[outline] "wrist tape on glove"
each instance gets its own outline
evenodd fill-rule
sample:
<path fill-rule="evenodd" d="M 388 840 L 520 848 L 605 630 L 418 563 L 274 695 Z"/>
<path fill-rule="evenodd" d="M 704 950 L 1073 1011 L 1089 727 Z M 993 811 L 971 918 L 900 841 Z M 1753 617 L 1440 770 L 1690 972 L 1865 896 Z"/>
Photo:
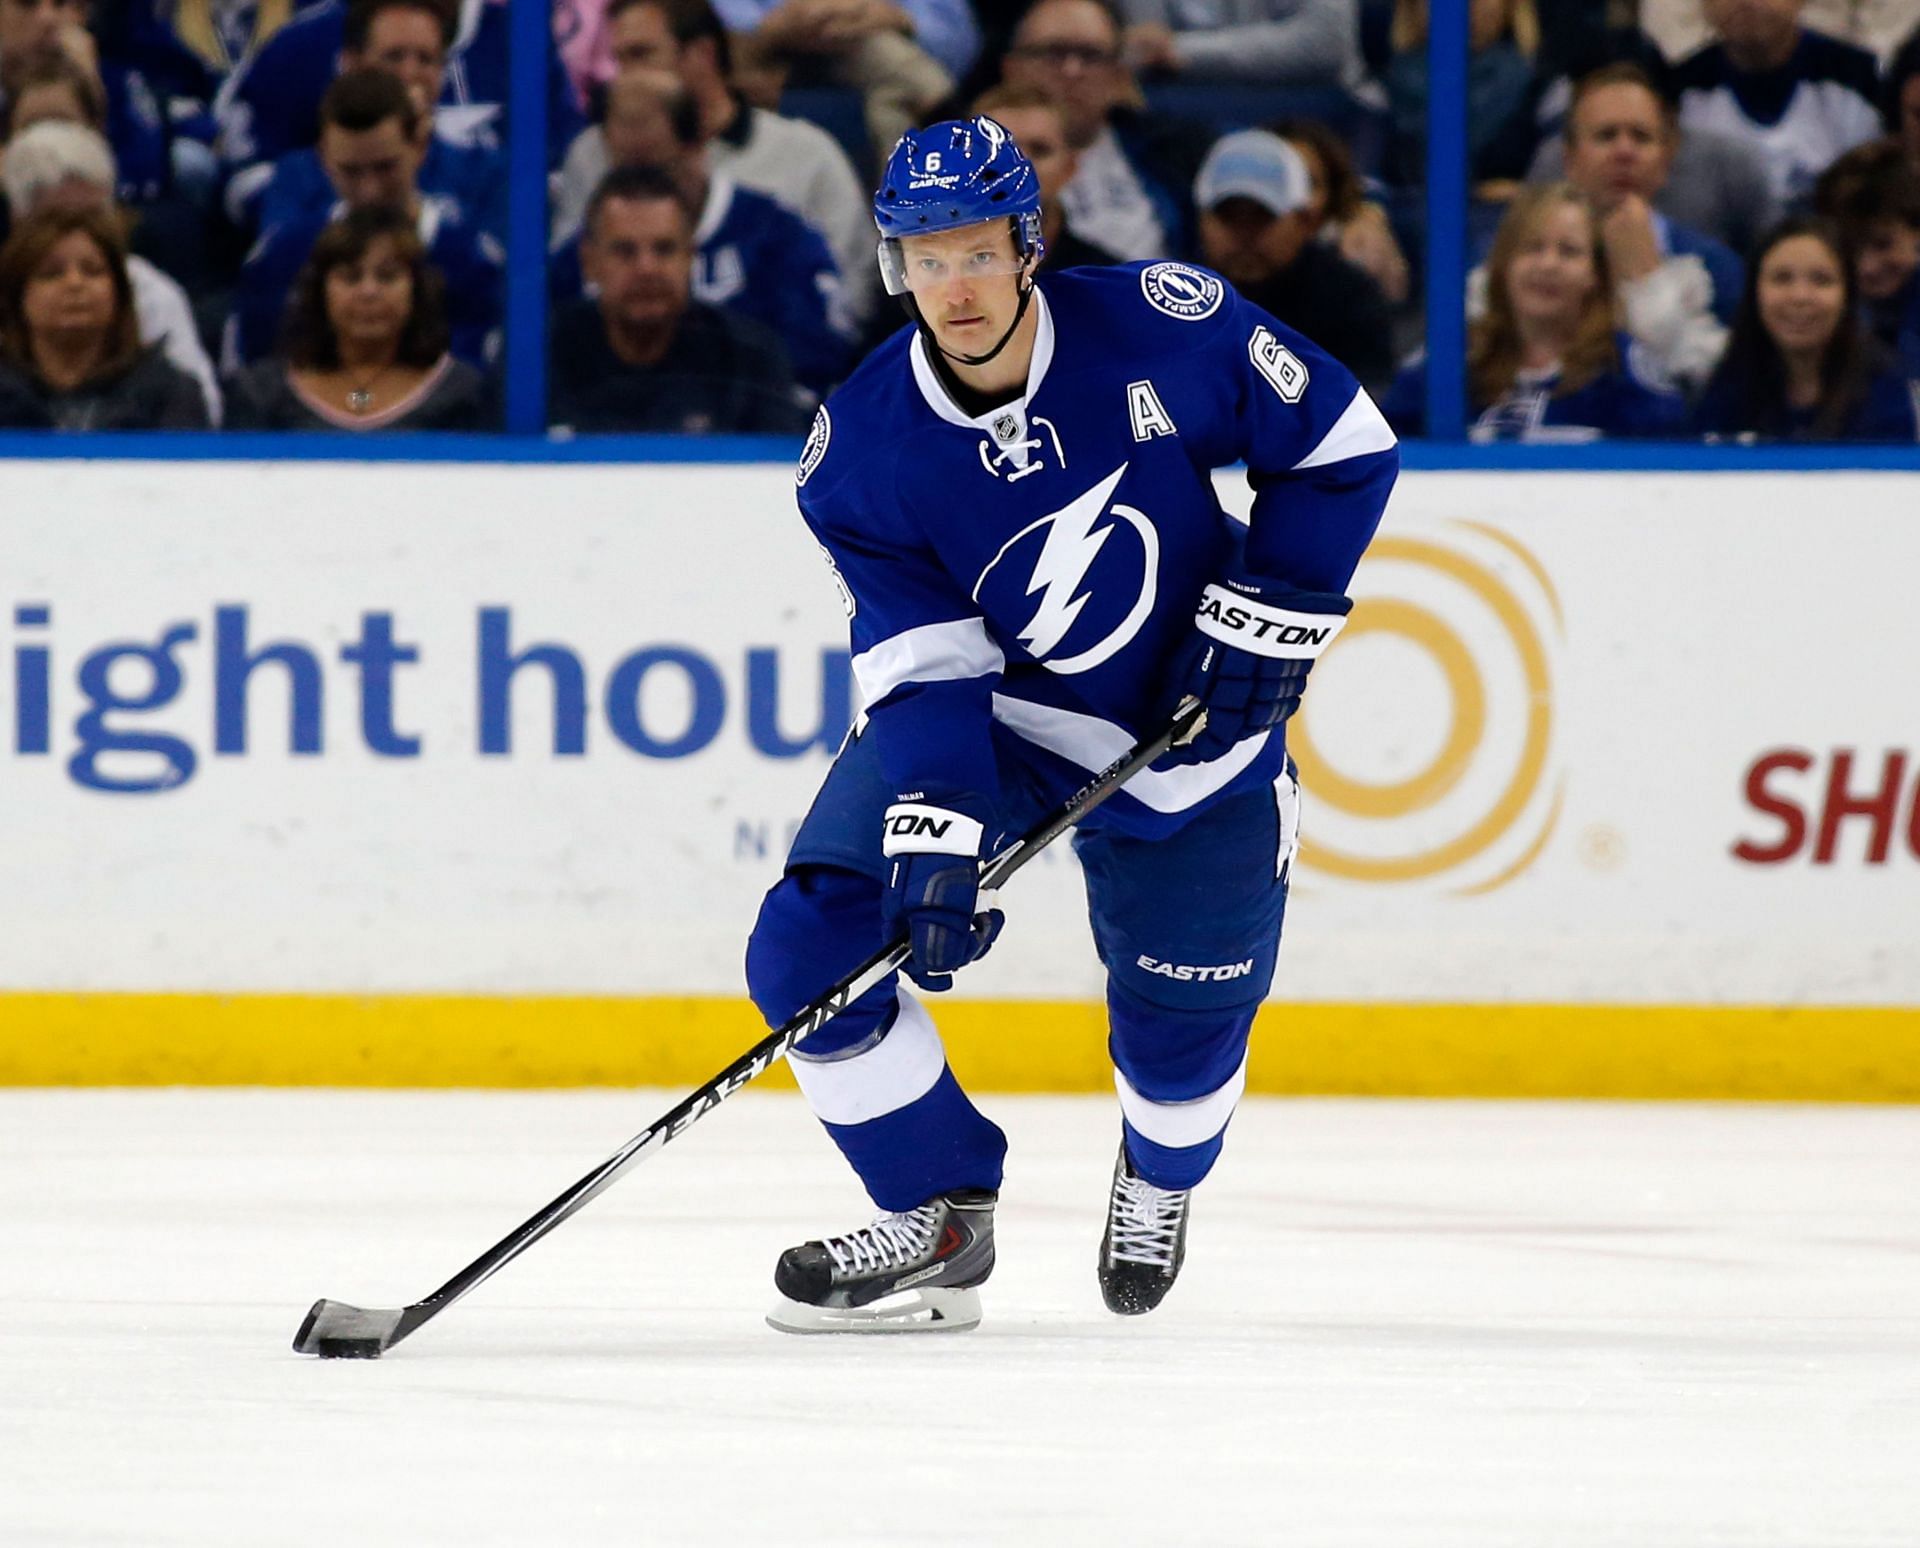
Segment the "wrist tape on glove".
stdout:
<path fill-rule="evenodd" d="M 883 854 L 888 857 L 904 853 L 939 853 L 976 857 L 980 854 L 985 829 L 981 822 L 949 809 L 915 802 L 897 802 L 886 809 L 883 825 Z"/>
<path fill-rule="evenodd" d="M 1291 610 L 1254 599 L 1217 584 L 1210 584 L 1203 591 L 1194 622 L 1200 632 L 1253 654 L 1274 658 L 1312 660 L 1323 652 L 1348 621 L 1340 614 Z"/>

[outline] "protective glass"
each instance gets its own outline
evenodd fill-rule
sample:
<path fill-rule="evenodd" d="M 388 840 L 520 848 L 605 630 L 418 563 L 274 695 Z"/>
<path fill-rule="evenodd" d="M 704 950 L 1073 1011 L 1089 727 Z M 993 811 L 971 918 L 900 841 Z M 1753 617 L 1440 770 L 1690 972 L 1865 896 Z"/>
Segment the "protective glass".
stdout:
<path fill-rule="evenodd" d="M 1002 253 L 995 246 L 970 253 L 964 250 L 932 252 L 924 250 L 906 253 L 899 238 L 886 238 L 879 243 L 879 263 L 887 294 L 897 296 L 912 291 L 934 289 L 957 277 L 979 278 L 1019 274 L 1027 264 L 1026 256 Z"/>

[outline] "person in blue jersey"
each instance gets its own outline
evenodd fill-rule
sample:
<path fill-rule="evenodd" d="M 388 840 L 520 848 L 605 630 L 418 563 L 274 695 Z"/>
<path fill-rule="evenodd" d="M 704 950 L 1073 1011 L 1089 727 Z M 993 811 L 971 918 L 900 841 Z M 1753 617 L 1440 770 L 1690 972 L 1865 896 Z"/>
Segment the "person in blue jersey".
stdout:
<path fill-rule="evenodd" d="M 686 86 L 669 71 L 628 69 L 606 88 L 603 127 L 613 168 L 652 167 L 673 177 L 697 217 L 693 297 L 769 328 L 779 339 L 799 381 L 817 393 L 842 379 L 851 360 L 855 335 L 838 269 L 822 234 L 775 199 L 737 184 L 727 173 L 713 171 L 696 104 Z M 549 292 L 556 306 L 581 298 L 585 286 L 578 232 L 554 248 L 549 265 Z"/>
<path fill-rule="evenodd" d="M 434 122 L 417 182 L 422 193 L 442 202 L 456 221 L 478 229 L 502 244 L 506 241 L 507 183 L 504 152 L 489 135 L 474 135 L 457 108 L 442 117 L 431 110 L 443 91 L 449 34 L 443 14 L 425 0 L 373 0 L 349 11 L 342 55 L 342 69 L 381 68 L 398 77 Z M 325 213 L 336 197 L 315 148 L 291 150 L 273 163 L 264 185 L 256 174 L 236 181 L 226 190 L 228 212 L 243 231 L 252 232 Z"/>
<path fill-rule="evenodd" d="M 1587 194 L 1596 207 L 1626 331 L 1649 351 L 1666 376 L 1698 384 L 1717 362 L 1743 288 L 1745 268 L 1731 248 L 1660 213 L 1655 204 L 1667 181 L 1680 138 L 1675 112 L 1642 65 L 1620 61 L 1591 72 L 1575 84 L 1564 130 L 1566 179 Z"/>
<path fill-rule="evenodd" d="M 1683 433 L 1687 408 L 1640 346 L 1620 330 L 1608 256 L 1594 207 L 1572 184 L 1559 183 L 1526 189 L 1513 203 L 1500 225 L 1488 259 L 1485 310 L 1470 326 L 1467 368 L 1471 435 L 1475 440 L 1586 441 L 1607 437 L 1656 437 Z M 1391 424 L 1403 436 L 1425 432 L 1426 361 L 1422 357 L 1402 369 L 1382 405 Z"/>
<path fill-rule="evenodd" d="M 1206 707 L 1205 730 L 1124 787 L 1075 834 L 1106 991 L 1123 1131 L 1096 1268 L 1107 1306 L 1124 1315 L 1152 1310 L 1180 1272 L 1192 1193 L 1213 1167 L 1246 1075 L 1247 1036 L 1274 969 L 1297 834 L 1298 791 L 1284 736 L 1313 661 L 1345 622 L 1350 578 L 1377 525 L 1399 466 L 1395 437 L 1347 369 L 1202 268 L 1165 260 L 1037 274 L 1043 238 L 1037 175 L 1002 127 L 986 117 L 940 123 L 902 137 L 884 169 L 875 201 L 883 281 L 913 321 L 873 352 L 817 415 L 797 468 L 798 507 L 831 568 L 848 616 L 863 722 L 835 761 L 760 912 L 746 950 L 748 989 L 768 1023 L 779 1026 L 889 938 L 908 942 L 907 977 L 936 993 L 990 946 L 1000 917 L 977 892 L 978 862 L 1195 698 Z M 979 1318 L 1007 1140 L 960 1089 L 922 1002 L 888 979 L 794 1048 L 794 1070 L 811 1107 L 884 1214 L 871 1226 L 795 1246 L 777 1260 L 775 1328 L 809 1332 L 971 1327 Z M 1213 471 L 1243 460 L 1256 496 L 1247 525 L 1224 516 Z"/>
<path fill-rule="evenodd" d="M 229 179 L 239 179 L 243 204 L 266 178 L 265 167 L 289 151 L 315 144 L 321 100 L 338 69 L 347 42 L 350 7 L 341 0 L 321 0 L 295 16 L 227 78 L 214 105 L 219 127 L 218 152 Z M 503 145 L 508 69 L 508 6 L 495 0 L 426 0 L 426 10 L 444 20 L 451 16 L 437 120 L 438 131 L 457 140 Z M 549 54 L 548 129 L 550 157 L 555 164 L 585 123 L 555 48 Z"/>
<path fill-rule="evenodd" d="M 319 158 L 338 200 L 298 214 L 264 232 L 240 271 L 231 318 L 226 368 L 261 359 L 277 345 L 291 291 L 317 239 L 330 222 L 350 209 L 394 207 L 412 220 L 443 283 L 455 355 L 484 371 L 495 349 L 502 306 L 502 253 L 491 237 L 461 221 L 445 201 L 422 194 L 417 180 L 432 133 L 414 98 L 395 76 L 380 69 L 359 69 L 339 76 L 324 98 Z"/>
<path fill-rule="evenodd" d="M 1857 282 L 1838 229 L 1823 219 L 1808 217 L 1781 222 L 1761 243 L 1726 355 L 1695 408 L 1697 431 L 1713 439 L 1888 442 L 1912 443 L 1920 438 L 1914 387 L 1870 332 L 1859 310 Z"/>

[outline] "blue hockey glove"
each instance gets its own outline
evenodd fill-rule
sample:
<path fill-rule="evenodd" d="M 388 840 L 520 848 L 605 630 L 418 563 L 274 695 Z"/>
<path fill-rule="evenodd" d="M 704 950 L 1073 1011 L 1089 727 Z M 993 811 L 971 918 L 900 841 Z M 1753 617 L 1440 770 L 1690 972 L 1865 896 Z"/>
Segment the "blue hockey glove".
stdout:
<path fill-rule="evenodd" d="M 1343 626 L 1353 602 L 1342 594 L 1301 591 L 1278 582 L 1232 579 L 1205 588 L 1196 612 L 1194 633 L 1170 661 L 1166 697 L 1170 706 L 1189 696 L 1199 699 L 1206 709 L 1206 721 L 1197 737 L 1160 758 L 1157 766 L 1170 767 L 1206 761 L 1222 756 L 1237 742 L 1281 724 L 1298 709 L 1307 675 L 1313 663 Z"/>
<path fill-rule="evenodd" d="M 951 988 L 953 972 L 986 954 L 1005 920 L 999 909 L 979 910 L 979 859 L 985 832 L 983 823 L 967 813 L 914 801 L 900 801 L 889 807 L 885 815 L 883 853 L 887 860 L 886 887 L 882 902 L 883 924 L 888 940 L 905 934 L 912 952 L 903 969 L 924 990 L 941 993 Z"/>

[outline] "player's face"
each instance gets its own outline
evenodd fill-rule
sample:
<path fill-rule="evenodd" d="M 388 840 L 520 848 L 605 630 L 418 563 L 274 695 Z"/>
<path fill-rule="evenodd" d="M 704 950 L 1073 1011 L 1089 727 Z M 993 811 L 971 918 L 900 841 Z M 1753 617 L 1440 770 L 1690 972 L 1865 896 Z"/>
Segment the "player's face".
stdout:
<path fill-rule="evenodd" d="M 1675 148 L 1659 98 L 1641 86 L 1624 82 L 1596 88 L 1581 98 L 1570 122 L 1566 166 L 1567 176 L 1603 209 L 1611 209 L 1630 194 L 1650 201 L 1665 184 Z"/>
<path fill-rule="evenodd" d="M 1042 0 L 1021 22 L 1003 68 L 1006 80 L 1036 86 L 1060 103 L 1066 119 L 1069 143 L 1083 149 L 1096 136 L 1125 87 L 1118 35 L 1109 15 L 1091 0 Z"/>
<path fill-rule="evenodd" d="M 1012 230 L 1006 221 L 991 221 L 943 232 L 903 237 L 900 244 L 908 286 L 928 326 L 944 349 L 963 355 L 984 354 L 1010 327 L 1018 310 L 1020 280 Z"/>
<path fill-rule="evenodd" d="M 618 74 L 638 69 L 676 70 L 680 51 L 664 11 L 656 4 L 630 6 L 614 18 L 609 27 L 610 48 Z"/>
<path fill-rule="evenodd" d="M 1920 231 L 1900 220 L 1880 220 L 1870 224 L 1861 235 L 1856 252 L 1856 278 L 1861 295 L 1871 301 L 1887 300 L 1896 295 L 1920 267 Z"/>
<path fill-rule="evenodd" d="M 1774 51 L 1798 29 L 1803 0 L 1705 0 L 1704 11 L 1709 25 L 1720 39 L 1737 49 Z"/>
<path fill-rule="evenodd" d="M 1594 231 L 1587 213 L 1577 205 L 1561 202 L 1548 205 L 1518 245 L 1506 275 L 1507 294 L 1518 319 L 1553 326 L 1565 326 L 1577 321 L 1599 285 L 1599 276 L 1594 254 Z"/>
<path fill-rule="evenodd" d="M 28 53 L 55 43 L 66 29 L 85 26 L 85 0 L 0 0 L 0 57 Z"/>
<path fill-rule="evenodd" d="M 1200 214 L 1199 231 L 1203 259 L 1238 287 L 1264 284 L 1296 259 L 1309 236 L 1309 217 L 1304 210 L 1278 216 L 1254 199 L 1233 195 Z"/>
<path fill-rule="evenodd" d="M 613 198 L 602 204 L 582 245 L 583 271 L 588 282 L 597 289 L 602 312 L 617 325 L 646 330 L 669 324 L 683 313 L 689 301 L 694 250 L 688 216 L 675 201 L 660 199 L 636 200 Z"/>
<path fill-rule="evenodd" d="M 324 294 L 328 318 L 338 340 L 367 348 L 385 348 L 399 338 L 413 307 L 413 272 L 389 236 L 373 240 L 361 256 L 335 265 L 326 275 Z"/>
<path fill-rule="evenodd" d="M 339 197 L 351 208 L 382 206 L 410 209 L 415 198 L 417 178 L 425 153 L 425 144 L 409 138 L 398 115 L 361 132 L 330 123 L 323 125 L 319 147 L 320 158 Z"/>
<path fill-rule="evenodd" d="M 30 335 L 70 341 L 105 334 L 114 319 L 115 294 L 109 258 L 86 232 L 69 232 L 54 245 L 29 276 L 22 297 L 22 313 Z"/>
<path fill-rule="evenodd" d="M 1056 200 L 1077 169 L 1078 155 L 1067 143 L 1063 115 L 1047 108 L 1009 108 L 995 111 L 992 116 L 1007 129 L 1022 152 L 1035 167 L 1043 202 L 1050 203 Z"/>
<path fill-rule="evenodd" d="M 1840 257 L 1818 238 L 1804 234 L 1780 241 L 1764 255 L 1757 280 L 1757 298 L 1762 325 L 1784 353 L 1807 353 L 1824 349 L 1840 323 L 1847 302 Z"/>
<path fill-rule="evenodd" d="M 397 76 L 414 94 L 421 111 L 430 111 L 441 95 L 445 65 L 445 49 L 439 21 L 425 10 L 410 7 L 386 9 L 372 19 L 361 65 L 382 67 Z"/>

